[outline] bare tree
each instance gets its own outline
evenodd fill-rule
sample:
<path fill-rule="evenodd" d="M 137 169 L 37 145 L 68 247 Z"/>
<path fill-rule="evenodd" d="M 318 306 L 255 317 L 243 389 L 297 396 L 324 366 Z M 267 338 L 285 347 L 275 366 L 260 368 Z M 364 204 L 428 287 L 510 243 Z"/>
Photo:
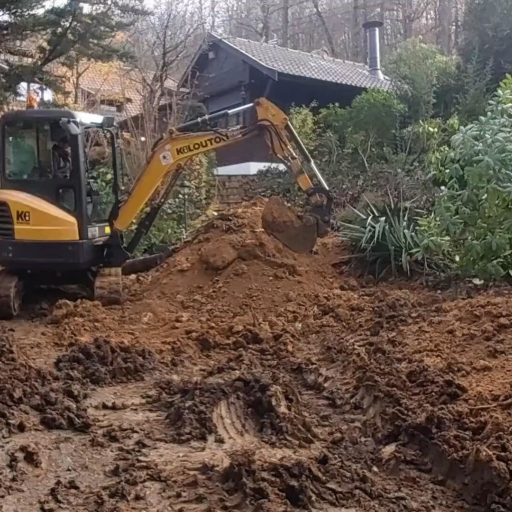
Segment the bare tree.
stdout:
<path fill-rule="evenodd" d="M 450 54 L 452 49 L 452 34 L 453 12 L 452 0 L 439 0 L 438 10 L 437 8 L 439 26 L 438 31 L 438 44 L 446 54 Z"/>
<path fill-rule="evenodd" d="M 147 19 L 142 21 L 139 30 L 143 31 L 144 37 L 139 48 L 138 62 L 136 66 L 139 72 L 140 86 L 144 97 L 143 108 L 145 121 L 155 123 L 155 112 L 159 110 L 163 104 L 171 103 L 174 95 L 172 90 L 177 82 L 176 78 L 183 69 L 195 50 L 204 25 L 205 21 L 192 1 L 184 0 L 180 2 L 169 0 L 161 0 L 155 7 L 153 15 Z M 147 126 L 147 132 L 152 134 L 157 128 Z"/>
<path fill-rule="evenodd" d="M 460 17 L 465 0 L 185 0 L 178 2 L 174 0 L 157 0 L 154 15 L 139 28 L 144 67 L 149 67 L 157 72 L 158 79 L 152 77 L 148 85 L 153 103 L 158 101 L 163 92 L 162 77 L 176 77 L 181 71 L 181 63 L 208 33 L 214 31 L 222 35 L 240 37 L 265 42 L 276 40 L 283 46 L 305 51 L 310 51 L 327 48 L 332 56 L 363 62 L 366 54 L 366 38 L 361 26 L 363 22 L 372 19 L 380 19 L 385 24 L 381 34 L 382 52 L 393 51 L 397 44 L 409 38 L 419 36 L 427 42 L 436 43 L 448 54 L 456 49 L 460 31 Z M 155 48 L 160 48 L 159 53 L 155 56 Z"/>
<path fill-rule="evenodd" d="M 318 0 L 312 0 L 313 8 L 314 6 L 315 13 L 324 31 L 332 56 L 335 57 L 337 56 L 337 51 L 335 43 L 325 18 L 320 8 Z"/>
<path fill-rule="evenodd" d="M 282 31 L 281 42 L 284 47 L 288 47 L 289 43 L 289 25 L 290 5 L 289 0 L 283 0 L 282 13 Z"/>

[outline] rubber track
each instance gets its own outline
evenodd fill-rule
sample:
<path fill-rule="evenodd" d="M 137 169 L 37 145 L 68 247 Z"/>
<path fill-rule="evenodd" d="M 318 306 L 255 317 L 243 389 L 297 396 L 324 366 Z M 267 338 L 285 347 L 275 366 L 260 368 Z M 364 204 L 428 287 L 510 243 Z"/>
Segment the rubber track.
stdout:
<path fill-rule="evenodd" d="M 123 303 L 122 272 L 122 268 L 105 268 L 100 270 L 95 279 L 94 286 L 94 300 L 98 301 L 105 306 L 114 305 L 119 305 Z"/>
<path fill-rule="evenodd" d="M 10 273 L 5 269 L 0 271 L 0 319 L 6 319 L 6 320 L 14 318 L 18 313 L 22 298 L 22 286 L 18 276 Z"/>

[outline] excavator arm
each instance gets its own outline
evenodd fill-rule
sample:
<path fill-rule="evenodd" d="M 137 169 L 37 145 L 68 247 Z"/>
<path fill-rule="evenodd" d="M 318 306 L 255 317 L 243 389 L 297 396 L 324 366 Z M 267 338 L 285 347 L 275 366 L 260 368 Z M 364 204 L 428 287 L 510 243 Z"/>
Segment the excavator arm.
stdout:
<path fill-rule="evenodd" d="M 299 219 L 289 211 L 279 214 L 277 203 L 272 202 L 263 214 L 263 227 L 270 233 L 295 252 L 309 252 L 314 246 L 317 236 L 323 236 L 327 233 L 330 220 L 332 200 L 328 187 L 309 154 L 288 119 L 285 113 L 266 99 L 259 99 L 252 104 L 197 119 L 171 129 L 168 134 L 156 143 L 145 168 L 140 174 L 128 194 L 112 212 L 111 221 L 116 232 L 125 232 L 153 197 L 159 197 L 139 223 L 135 232 L 125 250 L 130 254 L 150 228 L 159 212 L 178 180 L 188 160 L 205 152 L 232 145 L 248 138 L 264 136 L 271 150 L 286 166 L 292 174 L 296 182 L 309 198 L 312 204 L 309 212 L 303 219 Z M 256 121 L 248 126 L 225 130 L 217 129 L 199 132 L 191 132 L 222 118 L 227 118 L 238 113 L 252 109 L 256 112 Z M 305 169 L 306 164 L 317 177 L 319 185 L 314 186 Z M 292 142 L 296 145 L 297 153 L 293 147 Z"/>

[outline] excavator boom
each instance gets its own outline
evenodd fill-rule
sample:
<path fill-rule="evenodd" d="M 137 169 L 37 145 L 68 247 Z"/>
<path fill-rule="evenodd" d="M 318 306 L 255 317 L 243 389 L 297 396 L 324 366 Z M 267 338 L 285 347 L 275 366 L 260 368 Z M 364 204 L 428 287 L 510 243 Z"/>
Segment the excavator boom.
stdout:
<path fill-rule="evenodd" d="M 145 169 L 141 173 L 127 196 L 118 207 L 113 217 L 114 230 L 122 232 L 128 228 L 143 209 L 159 191 L 158 197 L 153 206 L 140 222 L 127 247 L 127 252 L 131 253 L 150 228 L 163 204 L 176 184 L 188 160 L 205 152 L 232 145 L 249 138 L 263 136 L 272 151 L 290 171 L 295 181 L 304 192 L 311 204 L 309 209 L 301 218 L 279 198 L 271 198 L 263 212 L 262 225 L 267 232 L 293 251 L 303 253 L 312 251 L 318 237 L 326 235 L 330 221 L 332 199 L 327 185 L 309 153 L 283 111 L 266 99 L 258 99 L 254 103 L 233 109 L 202 117 L 173 128 L 155 144 Z M 223 119 L 245 112 L 249 115 L 255 115 L 255 121 L 233 129 L 212 129 L 204 131 L 197 131 Z M 315 187 L 306 170 L 307 165 L 319 184 Z"/>

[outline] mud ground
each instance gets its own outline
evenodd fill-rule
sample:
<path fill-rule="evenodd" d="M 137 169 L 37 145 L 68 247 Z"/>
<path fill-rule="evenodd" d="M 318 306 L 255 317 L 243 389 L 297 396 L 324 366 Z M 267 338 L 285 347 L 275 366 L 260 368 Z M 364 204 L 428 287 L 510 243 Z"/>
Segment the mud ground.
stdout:
<path fill-rule="evenodd" d="M 126 279 L 130 300 L 122 307 L 103 308 L 96 303 L 59 301 L 27 305 L 20 319 L 0 325 L 0 512 L 228 511 L 423 512 L 512 511 L 512 297 L 509 289 L 477 290 L 466 287 L 439 290 L 401 282 L 378 284 L 354 277 L 343 262 L 344 250 L 334 238 L 323 239 L 314 255 L 296 256 L 266 236 L 260 225 L 261 202 L 212 220 L 184 249 L 154 273 Z"/>

